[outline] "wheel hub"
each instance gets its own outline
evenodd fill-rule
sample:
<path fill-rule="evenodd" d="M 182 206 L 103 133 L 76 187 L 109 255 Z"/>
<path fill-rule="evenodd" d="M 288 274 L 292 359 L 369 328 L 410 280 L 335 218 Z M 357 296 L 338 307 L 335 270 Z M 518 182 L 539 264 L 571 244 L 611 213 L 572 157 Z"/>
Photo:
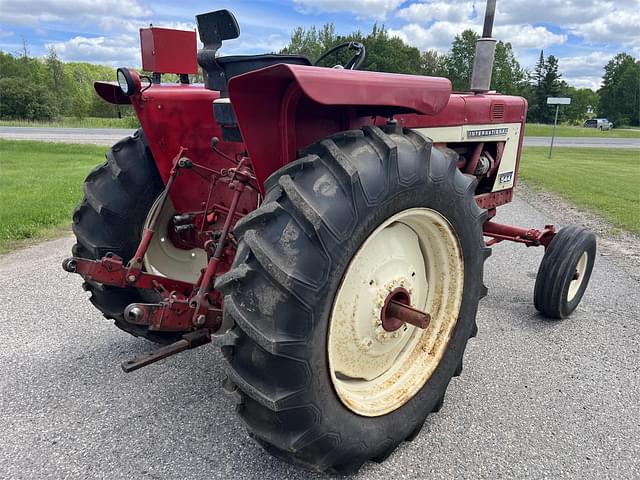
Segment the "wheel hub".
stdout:
<path fill-rule="evenodd" d="M 335 298 L 329 330 L 328 351 L 332 380 L 341 401 L 354 412 L 367 416 L 383 415 L 400 407 L 422 387 L 436 368 L 448 342 L 456 322 L 462 295 L 463 269 L 462 256 L 457 237 L 449 223 L 437 212 L 423 207 L 400 212 L 385 222 L 372 233 L 352 259 Z"/>
<path fill-rule="evenodd" d="M 392 332 L 397 330 L 407 323 L 419 328 L 423 329 L 427 327 L 430 320 L 430 315 L 411 307 L 411 303 L 409 293 L 403 288 L 399 288 L 389 294 L 381 312 L 381 319 L 384 330 Z"/>

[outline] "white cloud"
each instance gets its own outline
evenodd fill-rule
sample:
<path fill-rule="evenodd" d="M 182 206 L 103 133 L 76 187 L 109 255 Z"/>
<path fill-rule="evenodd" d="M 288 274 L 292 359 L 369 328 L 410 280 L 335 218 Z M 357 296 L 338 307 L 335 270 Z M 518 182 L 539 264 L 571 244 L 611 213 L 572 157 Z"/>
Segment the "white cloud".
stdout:
<path fill-rule="evenodd" d="M 591 88 L 595 90 L 599 88 L 606 63 L 614 56 L 610 53 L 600 51 L 596 51 L 585 55 L 559 58 L 559 68 L 564 78 L 569 84 L 579 88 Z"/>
<path fill-rule="evenodd" d="M 473 23 L 467 22 L 454 22 L 442 21 L 433 23 L 430 27 L 423 27 L 417 24 L 408 24 L 398 29 L 389 29 L 389 34 L 395 36 L 399 37 L 409 44 L 416 47 L 422 51 L 427 50 L 436 50 L 440 52 L 444 52 L 448 51 L 455 36 L 466 29 L 471 29 L 475 31 L 479 31 L 479 27 Z"/>
<path fill-rule="evenodd" d="M 480 34 L 480 26 L 475 22 L 459 22 L 437 21 L 428 27 L 423 27 L 415 23 L 406 25 L 396 30 L 390 28 L 389 33 L 399 37 L 409 44 L 423 50 L 433 49 L 442 52 L 449 50 L 454 37 L 466 29 L 470 29 Z M 511 43 L 514 48 L 545 48 L 551 45 L 566 43 L 567 35 L 556 34 L 543 27 L 534 27 L 530 25 L 511 25 L 509 26 L 499 26 L 494 29 L 494 36 L 503 41 Z"/>
<path fill-rule="evenodd" d="M 433 20 L 443 20 L 453 22 L 458 22 L 465 21 L 472 17 L 474 10 L 474 2 L 470 1 L 466 1 L 458 3 L 452 2 L 442 2 L 438 1 L 425 3 L 414 3 L 398 11 L 397 16 L 404 19 L 412 23 L 421 23 Z"/>
<path fill-rule="evenodd" d="M 38 26 L 44 23 L 57 22 L 61 23 L 89 25 L 88 24 L 98 25 L 109 30 L 128 18 L 145 18 L 152 14 L 151 10 L 143 6 L 136 0 L 37 0 L 0 0 L 0 23 L 27 26 Z"/>
<path fill-rule="evenodd" d="M 534 4 L 531 0 L 509 0 L 497 3 L 496 20 L 500 23 L 508 24 L 531 23 L 553 23 L 557 24 L 578 23 L 592 20 L 611 8 L 614 2 L 603 0 L 536 0 Z M 631 3 L 637 0 L 625 0 L 625 3 Z"/>
<path fill-rule="evenodd" d="M 385 19 L 388 14 L 396 10 L 405 0 L 293 0 L 295 4 L 301 12 L 306 13 L 317 11 L 334 12 L 347 11 L 353 13 L 359 17 L 367 17 L 379 19 Z"/>
<path fill-rule="evenodd" d="M 65 61 L 73 61 L 86 62 L 116 66 L 139 66 L 141 62 L 139 39 L 135 36 L 127 34 L 104 36 L 90 38 L 81 36 L 72 37 L 69 41 L 49 43 L 45 45 L 47 48 L 53 47 L 61 59 Z"/>
<path fill-rule="evenodd" d="M 576 24 L 569 27 L 572 33 L 582 37 L 589 43 L 606 43 L 604 44 L 618 43 L 634 47 L 640 47 L 640 2 L 638 2 L 637 9 L 633 11 L 611 11 L 599 17 L 588 23 Z"/>
<path fill-rule="evenodd" d="M 640 0 L 626 0 L 622 1 L 606 0 L 537 0 L 533 9 L 531 0 L 510 0 L 498 3 L 496 24 L 511 25 L 521 23 L 547 23 L 561 26 L 566 30 L 592 44 L 620 44 L 640 52 Z"/>
<path fill-rule="evenodd" d="M 541 49 L 546 48 L 552 45 L 564 44 L 567 40 L 568 36 L 564 34 L 557 34 L 552 32 L 545 27 L 541 26 L 536 27 L 529 25 L 505 25 L 503 26 L 497 26 L 494 30 L 494 37 L 505 42 L 510 42 L 514 48 L 534 48 Z"/>

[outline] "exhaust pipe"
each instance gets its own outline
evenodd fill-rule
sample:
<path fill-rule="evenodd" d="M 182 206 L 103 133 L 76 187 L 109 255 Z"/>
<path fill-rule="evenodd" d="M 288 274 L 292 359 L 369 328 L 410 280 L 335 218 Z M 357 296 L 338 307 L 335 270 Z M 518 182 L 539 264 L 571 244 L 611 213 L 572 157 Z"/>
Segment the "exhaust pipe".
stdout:
<path fill-rule="evenodd" d="M 471 91 L 477 94 L 489 92 L 490 88 L 496 45 L 496 40 L 492 38 L 492 34 L 496 5 L 496 0 L 487 0 L 484 23 L 483 33 L 481 38 L 477 42 L 471 82 Z"/>

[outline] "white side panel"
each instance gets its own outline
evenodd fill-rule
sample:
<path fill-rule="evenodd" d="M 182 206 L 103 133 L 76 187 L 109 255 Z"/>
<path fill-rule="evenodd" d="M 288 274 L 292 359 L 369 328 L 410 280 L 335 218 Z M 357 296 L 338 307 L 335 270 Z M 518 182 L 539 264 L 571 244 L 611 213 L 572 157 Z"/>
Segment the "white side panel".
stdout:
<path fill-rule="evenodd" d="M 520 123 L 509 123 L 507 124 L 465 125 L 450 127 L 418 128 L 414 130 L 431 139 L 434 143 L 465 142 L 476 142 L 481 141 L 488 142 L 505 141 L 505 148 L 492 192 L 509 189 L 513 187 L 521 125 Z"/>

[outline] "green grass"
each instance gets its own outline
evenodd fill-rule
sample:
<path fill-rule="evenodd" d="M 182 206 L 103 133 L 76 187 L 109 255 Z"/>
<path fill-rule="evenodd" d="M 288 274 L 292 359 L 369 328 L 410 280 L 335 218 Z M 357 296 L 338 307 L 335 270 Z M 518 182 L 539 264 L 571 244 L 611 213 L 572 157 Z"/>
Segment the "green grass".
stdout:
<path fill-rule="evenodd" d="M 0 254 L 33 241 L 60 235 L 60 231 L 69 230 L 73 208 L 81 200 L 83 180 L 90 170 L 104 159 L 105 147 L 99 146 L 0 140 Z"/>
<path fill-rule="evenodd" d="M 56 128 L 139 128 L 139 123 L 137 117 L 133 116 L 126 116 L 121 119 L 115 118 L 89 117 L 82 118 L 70 117 L 64 117 L 49 121 L 10 120 L 0 120 L 0 126 L 33 127 Z"/>
<path fill-rule="evenodd" d="M 640 130 L 631 128 L 617 128 L 607 131 L 603 131 L 593 128 L 586 128 L 578 126 L 558 125 L 556 135 L 560 137 L 590 137 L 613 138 L 640 138 Z M 525 136 L 537 136 L 548 137 L 552 136 L 553 125 L 539 124 L 526 124 Z"/>
<path fill-rule="evenodd" d="M 59 235 L 61 231 L 68 231 L 73 209 L 81 199 L 83 179 L 93 167 L 103 161 L 105 148 L 100 146 L 0 140 L 0 253 L 34 241 Z M 631 150 L 555 148 L 553 160 L 547 159 L 547 147 L 528 147 L 524 149 L 520 177 L 534 188 L 555 192 L 569 201 L 598 213 L 616 226 L 640 234 L 640 152 Z"/>
<path fill-rule="evenodd" d="M 555 148 L 551 160 L 547 158 L 548 151 L 547 147 L 525 147 L 520 168 L 520 178 L 535 189 L 554 192 L 577 205 L 588 209 L 607 219 L 615 226 L 640 234 L 640 154 L 639 150 L 578 148 Z"/>

